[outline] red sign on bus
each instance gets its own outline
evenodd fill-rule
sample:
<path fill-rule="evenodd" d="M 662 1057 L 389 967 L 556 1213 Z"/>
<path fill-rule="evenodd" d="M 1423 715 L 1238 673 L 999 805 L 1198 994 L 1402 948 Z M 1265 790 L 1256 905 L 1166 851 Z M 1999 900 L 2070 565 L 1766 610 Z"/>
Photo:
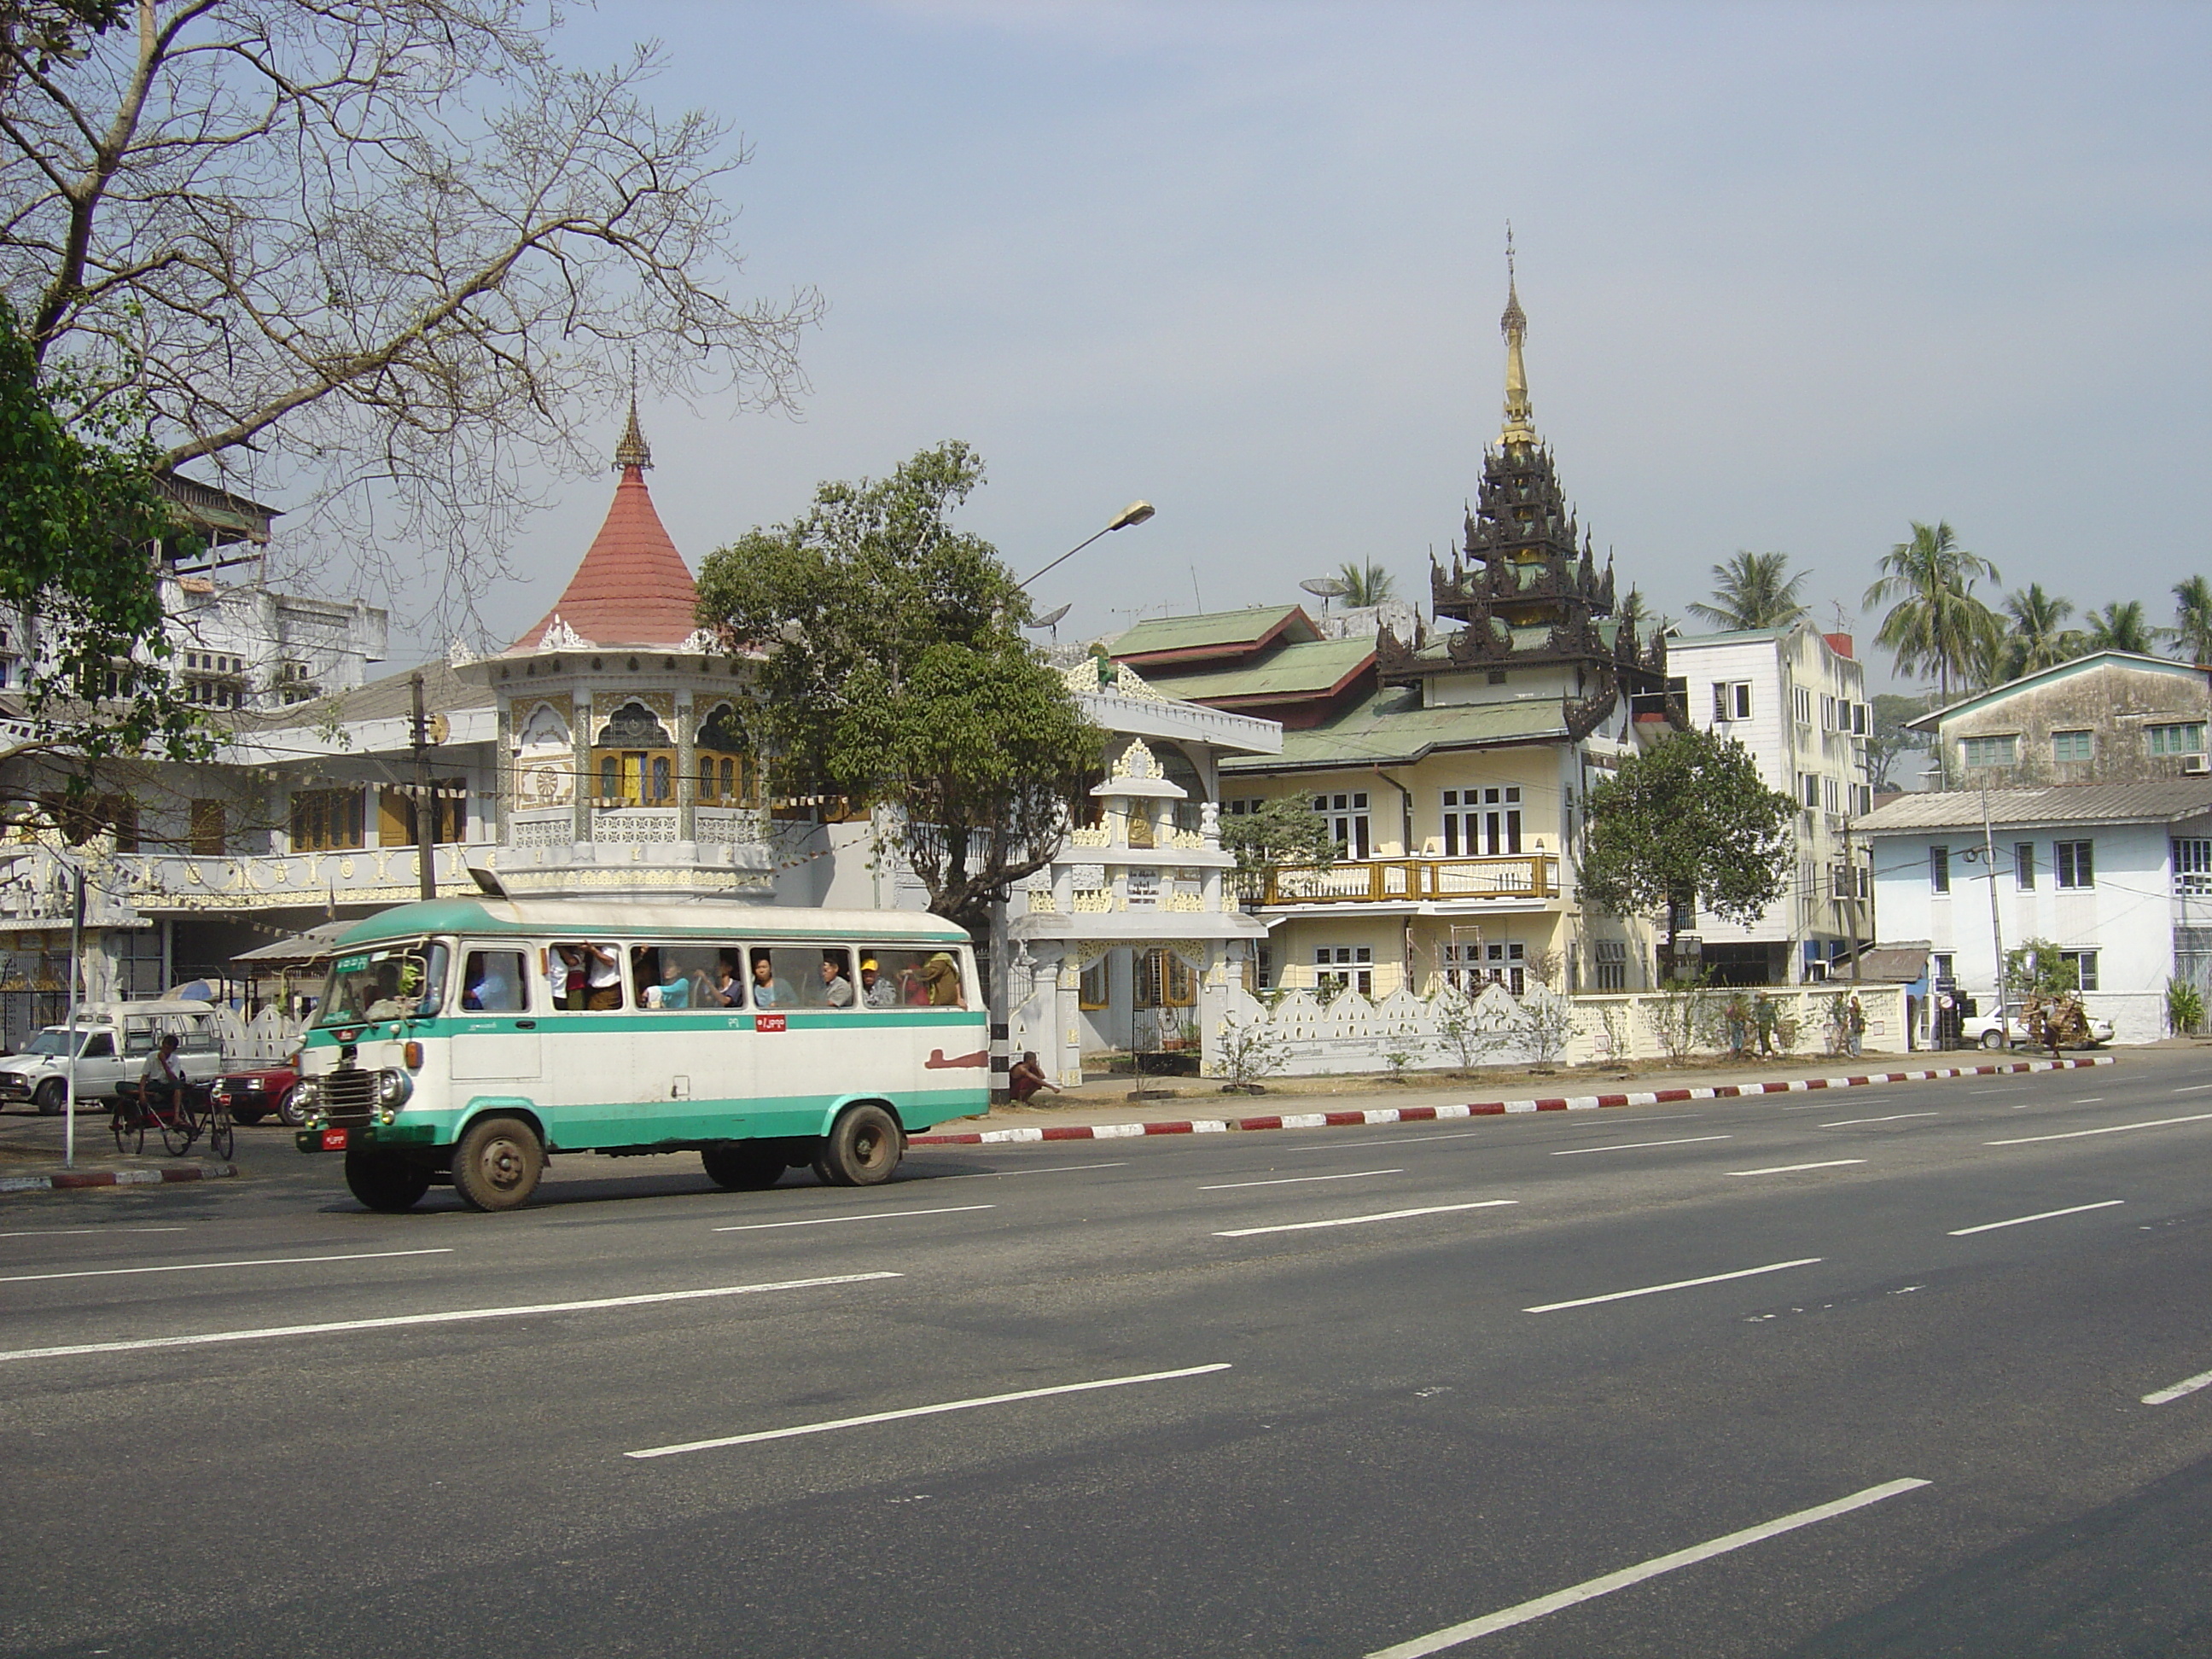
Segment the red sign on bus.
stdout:
<path fill-rule="evenodd" d="M 759 1032 L 770 1032 L 780 1033 L 787 1031 L 787 1015 L 783 1013 L 762 1012 L 755 1016 L 755 1030 Z"/>

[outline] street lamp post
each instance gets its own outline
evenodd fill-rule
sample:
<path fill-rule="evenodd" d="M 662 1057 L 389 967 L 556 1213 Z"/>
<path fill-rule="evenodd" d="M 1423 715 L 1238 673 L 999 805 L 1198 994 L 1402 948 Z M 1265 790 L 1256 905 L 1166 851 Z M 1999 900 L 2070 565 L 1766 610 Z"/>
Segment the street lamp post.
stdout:
<path fill-rule="evenodd" d="M 988 989 L 989 1029 L 990 1101 L 994 1106 L 1010 1101 L 1010 988 L 1007 898 L 1003 895 L 993 901 L 989 908 L 988 952 L 990 968 Z M 1102 528 L 1023 580 L 1018 586 L 1024 590 L 1054 569 L 1108 534 L 1150 520 L 1157 511 L 1147 501 L 1134 501 Z"/>

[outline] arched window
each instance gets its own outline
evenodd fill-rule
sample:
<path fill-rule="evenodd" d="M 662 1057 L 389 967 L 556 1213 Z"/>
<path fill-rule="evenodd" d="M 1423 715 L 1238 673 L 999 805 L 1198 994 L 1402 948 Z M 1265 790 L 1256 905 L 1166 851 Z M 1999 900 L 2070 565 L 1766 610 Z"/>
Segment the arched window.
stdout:
<path fill-rule="evenodd" d="M 698 763 L 698 795 L 701 805 L 751 807 L 758 804 L 758 778 L 751 760 L 751 745 L 733 705 L 722 702 L 709 711 L 701 724 L 696 744 Z"/>
<path fill-rule="evenodd" d="M 597 746 L 599 804 L 609 806 L 663 806 L 674 805 L 674 743 L 665 726 L 648 706 L 633 700 L 618 707 L 601 730 Z"/>

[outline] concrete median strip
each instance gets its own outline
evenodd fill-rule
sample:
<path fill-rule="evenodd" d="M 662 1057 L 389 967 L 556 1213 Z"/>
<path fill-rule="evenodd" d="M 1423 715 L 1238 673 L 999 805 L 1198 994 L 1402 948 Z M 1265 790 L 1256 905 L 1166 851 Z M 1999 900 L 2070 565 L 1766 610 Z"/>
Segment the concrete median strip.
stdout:
<path fill-rule="evenodd" d="M 1382 1125 L 1556 1111 L 1579 1111 L 1937 1080 L 2078 1069 L 2114 1064 L 2112 1055 L 2098 1055 L 2057 1060 L 2039 1060 L 1826 1078 L 1779 1080 L 1630 1092 L 1443 1105 L 1267 1115 L 1247 1117 L 1044 1126 L 914 1135 L 910 1146 L 977 1146 Z"/>
<path fill-rule="evenodd" d="M 0 1176 L 0 1194 L 50 1190 L 68 1190 L 118 1186 L 173 1184 L 238 1176 L 240 1172 L 235 1164 L 204 1163 L 189 1165 L 115 1170 L 64 1170 L 30 1175 Z"/>

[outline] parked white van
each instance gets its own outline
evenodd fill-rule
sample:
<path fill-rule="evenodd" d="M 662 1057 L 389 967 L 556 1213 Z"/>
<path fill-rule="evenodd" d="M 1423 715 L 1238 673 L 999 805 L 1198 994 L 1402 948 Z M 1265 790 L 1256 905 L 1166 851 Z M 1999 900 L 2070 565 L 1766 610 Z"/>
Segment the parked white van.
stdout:
<path fill-rule="evenodd" d="M 178 1061 L 192 1083 L 211 1083 L 223 1066 L 221 1034 L 214 1011 L 204 1001 L 143 1001 L 88 1004 L 80 1010 L 76 1027 L 76 1090 L 81 1103 L 103 1103 L 134 1091 L 146 1059 L 154 1053 L 161 1034 L 174 1032 L 179 1038 Z M 0 1109 L 18 1102 L 32 1102 L 42 1115 L 60 1115 L 66 1099 L 70 1028 L 53 1024 L 39 1032 L 21 1053 L 0 1060 Z"/>

